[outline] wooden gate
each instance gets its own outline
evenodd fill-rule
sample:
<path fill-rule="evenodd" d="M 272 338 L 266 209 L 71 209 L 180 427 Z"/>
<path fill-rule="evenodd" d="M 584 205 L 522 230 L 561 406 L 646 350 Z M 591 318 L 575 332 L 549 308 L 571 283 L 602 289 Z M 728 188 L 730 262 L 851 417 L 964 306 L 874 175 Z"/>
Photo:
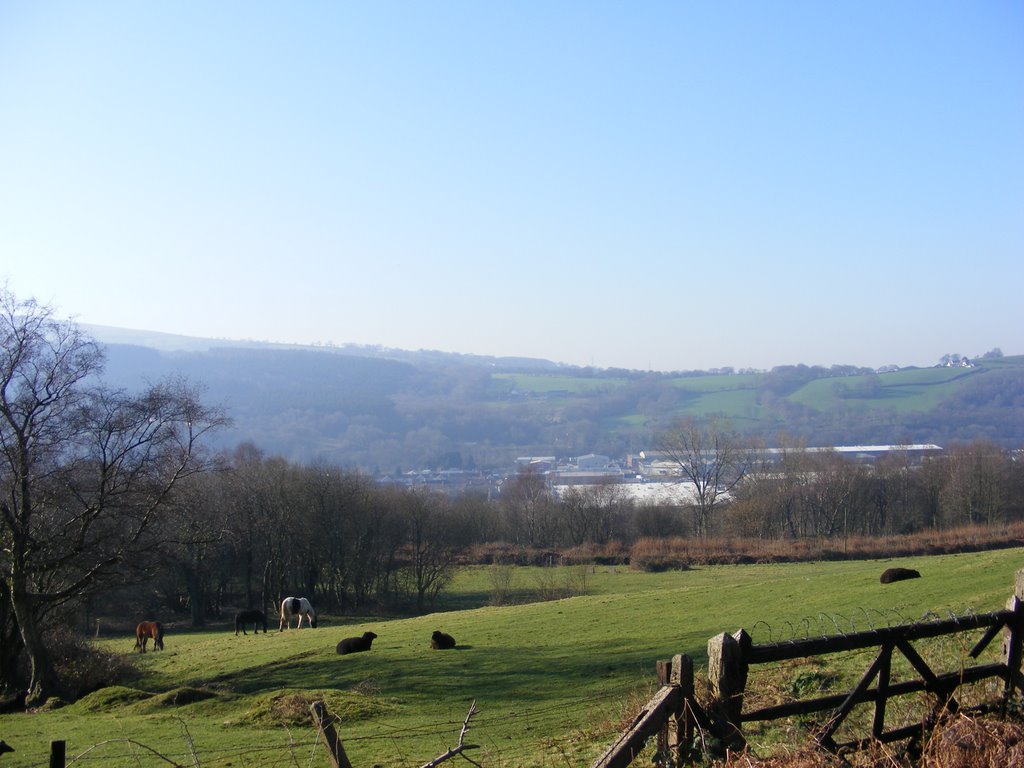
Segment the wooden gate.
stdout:
<path fill-rule="evenodd" d="M 694 731 L 698 728 L 736 749 L 745 746 L 743 724 L 824 712 L 828 714 L 824 725 L 814 736 L 819 745 L 831 751 L 859 749 L 873 742 L 920 741 L 941 712 L 955 712 L 961 708 L 956 693 L 961 686 L 993 678 L 1003 680 L 1002 699 L 995 704 L 1004 712 L 1015 691 L 1024 689 L 1024 677 L 1020 674 L 1024 631 L 1024 570 L 1017 572 L 1014 593 L 1002 611 L 819 638 L 755 645 L 744 630 L 711 638 L 708 643 L 708 678 L 711 700 L 705 712 L 694 698 L 692 664 L 686 656 L 676 656 L 671 663 L 659 661 L 659 677 L 663 686 L 630 728 L 593 764 L 591 768 L 621 768 L 630 764 L 650 737 L 659 732 L 659 751 L 667 751 L 676 765 L 688 760 Z M 749 666 L 870 648 L 880 649 L 856 685 L 847 693 L 795 701 L 745 712 L 743 708 Z M 967 655 L 974 660 L 1002 633 L 1002 656 L 999 662 L 958 667 L 954 672 L 934 671 L 913 646 L 917 641 L 981 629 L 986 630 Z M 922 692 L 929 694 L 932 708 L 921 722 L 897 728 L 886 729 L 886 709 L 893 698 Z M 844 743 L 836 742 L 835 735 L 856 705 L 867 702 L 874 704 L 870 734 Z M 918 677 L 893 683 L 891 673 L 894 652 L 905 658 Z"/>

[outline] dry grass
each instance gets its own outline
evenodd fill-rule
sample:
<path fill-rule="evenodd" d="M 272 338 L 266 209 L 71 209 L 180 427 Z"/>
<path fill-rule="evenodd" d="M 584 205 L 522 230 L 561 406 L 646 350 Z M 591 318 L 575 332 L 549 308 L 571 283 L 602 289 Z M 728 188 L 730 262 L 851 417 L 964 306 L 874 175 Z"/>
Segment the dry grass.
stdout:
<path fill-rule="evenodd" d="M 1004 721 L 990 718 L 956 715 L 948 718 L 933 731 L 919 760 L 912 760 L 893 746 L 876 744 L 860 753 L 846 755 L 841 758 L 826 752 L 810 748 L 760 759 L 748 753 L 733 754 L 715 764 L 724 768 L 854 768 L 1024 768 L 1024 724 L 1015 720 Z"/>
<path fill-rule="evenodd" d="M 688 568 L 692 565 L 767 563 L 859 559 L 948 554 L 1024 546 L 1024 521 L 990 526 L 972 526 L 940 531 L 927 531 L 898 536 L 878 537 L 853 536 L 842 538 L 756 539 L 737 536 L 726 536 L 703 539 L 687 537 L 641 538 L 631 543 L 615 540 L 602 544 L 589 543 L 569 548 L 542 548 L 498 542 L 478 544 L 468 549 L 461 557 L 462 564 L 539 566 L 589 563 L 610 565 L 631 564 L 634 569 L 651 571 Z"/>
<path fill-rule="evenodd" d="M 834 539 L 752 539 L 737 537 L 722 537 L 702 539 L 680 537 L 639 539 L 629 548 L 629 561 L 633 568 L 644 570 L 661 570 L 667 568 L 684 568 L 693 565 L 760 563 L 857 559 L 948 554 L 1024 546 L 1024 521 L 999 526 L 974 526 L 941 531 L 930 531 L 900 536 L 880 537 L 853 537 Z"/>
<path fill-rule="evenodd" d="M 922 757 L 922 768 L 987 768 L 991 766 L 1024 766 L 1024 723 L 959 716 L 952 718 L 933 734 Z"/>

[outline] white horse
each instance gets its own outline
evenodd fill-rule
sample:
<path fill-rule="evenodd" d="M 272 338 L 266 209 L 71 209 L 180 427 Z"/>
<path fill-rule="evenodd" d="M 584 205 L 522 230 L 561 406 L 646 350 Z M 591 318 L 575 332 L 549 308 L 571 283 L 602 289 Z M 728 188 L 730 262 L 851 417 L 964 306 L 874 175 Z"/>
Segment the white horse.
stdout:
<path fill-rule="evenodd" d="M 279 631 L 283 631 L 285 627 L 291 628 L 291 620 L 293 616 L 298 617 L 296 628 L 301 628 L 303 616 L 307 619 L 309 626 L 313 628 L 317 628 L 317 617 L 316 612 L 307 598 L 303 597 L 299 598 L 292 597 L 288 597 L 281 601 Z"/>

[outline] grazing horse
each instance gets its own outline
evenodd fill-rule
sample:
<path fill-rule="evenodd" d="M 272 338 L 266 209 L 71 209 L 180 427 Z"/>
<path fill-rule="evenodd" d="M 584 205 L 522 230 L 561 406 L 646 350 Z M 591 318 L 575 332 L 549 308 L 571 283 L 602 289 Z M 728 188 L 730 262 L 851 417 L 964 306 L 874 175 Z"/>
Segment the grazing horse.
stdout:
<path fill-rule="evenodd" d="M 136 632 L 136 639 L 135 649 L 139 649 L 141 653 L 145 653 L 148 640 L 152 637 L 154 650 L 164 650 L 164 629 L 162 624 L 158 621 L 143 621 L 137 625 Z"/>
<path fill-rule="evenodd" d="M 280 614 L 279 631 L 283 631 L 286 625 L 291 629 L 291 620 L 293 616 L 298 617 L 296 628 L 301 628 L 303 616 L 307 619 L 309 626 L 313 628 L 317 628 L 317 617 L 316 612 L 307 598 L 286 597 L 281 603 Z"/>
<path fill-rule="evenodd" d="M 235 616 L 235 635 L 237 635 L 240 629 L 245 636 L 247 624 L 254 624 L 254 633 L 258 633 L 260 626 L 262 626 L 263 632 L 267 633 L 267 622 L 266 617 L 263 611 L 255 609 L 238 612 Z"/>

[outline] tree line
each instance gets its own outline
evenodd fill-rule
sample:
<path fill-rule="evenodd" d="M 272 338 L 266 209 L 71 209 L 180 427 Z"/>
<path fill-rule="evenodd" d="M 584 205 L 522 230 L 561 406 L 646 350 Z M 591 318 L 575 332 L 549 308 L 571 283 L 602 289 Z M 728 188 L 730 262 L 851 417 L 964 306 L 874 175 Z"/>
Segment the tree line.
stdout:
<path fill-rule="evenodd" d="M 833 451 L 809 451 L 798 445 L 784 446 L 781 458 L 750 473 L 727 508 L 725 523 L 728 534 L 762 538 L 834 538 L 850 536 L 884 537 L 930 530 L 948 530 L 965 526 L 1001 524 L 1024 519 L 1024 468 L 1014 453 L 985 440 L 951 445 L 940 453 L 916 462 L 909 453 L 897 450 L 866 463 L 848 459 Z"/>
<path fill-rule="evenodd" d="M 556 560 L 568 550 L 627 551 L 632 543 L 645 538 L 730 536 L 764 539 L 838 539 L 849 536 L 889 536 L 1024 519 L 1024 472 L 1012 453 L 986 442 L 958 445 L 921 462 L 898 450 L 869 464 L 792 443 L 770 457 L 755 449 L 740 449 L 737 436 L 719 436 L 716 450 L 697 440 L 690 448 L 706 454 L 704 464 L 694 467 L 684 453 L 675 455 L 693 490 L 689 504 L 636 502 L 622 483 L 551 488 L 543 475 L 526 472 L 505 479 L 493 497 L 474 493 L 453 497 L 435 491 L 381 484 L 366 474 L 322 463 L 291 462 L 247 443 L 220 457 L 215 469 L 191 477 L 180 485 L 160 530 L 158 566 L 150 566 L 147 581 L 116 593 L 118 601 L 135 602 L 139 611 L 187 619 L 194 626 L 228 618 L 235 609 L 255 607 L 272 612 L 283 595 L 308 595 L 319 608 L 338 613 L 419 612 L 430 610 L 460 564 Z M 694 423 L 687 428 L 704 433 L 715 427 Z M 95 600 L 93 612 L 104 611 L 103 600 Z"/>

